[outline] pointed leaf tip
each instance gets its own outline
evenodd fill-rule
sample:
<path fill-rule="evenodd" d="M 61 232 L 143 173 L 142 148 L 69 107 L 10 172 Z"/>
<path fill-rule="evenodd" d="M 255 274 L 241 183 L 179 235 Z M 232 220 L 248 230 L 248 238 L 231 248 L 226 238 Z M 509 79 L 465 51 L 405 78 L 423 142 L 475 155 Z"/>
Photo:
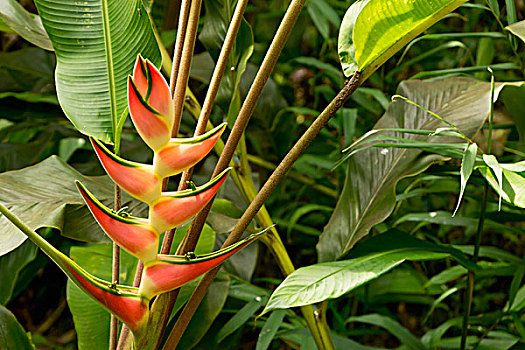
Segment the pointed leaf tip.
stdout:
<path fill-rule="evenodd" d="M 121 216 L 107 208 L 90 193 L 85 186 L 76 180 L 77 187 L 92 214 L 104 231 L 114 242 L 134 256 L 144 262 L 152 260 L 156 258 L 158 247 L 158 233 L 149 224 L 147 220 L 142 219 L 129 216 Z"/>
<path fill-rule="evenodd" d="M 91 142 L 94 149 L 105 170 L 115 183 L 116 183 L 129 194 L 138 199 L 147 203 L 151 203 L 159 197 L 161 192 L 162 180 L 160 176 L 156 173 L 151 165 L 138 163 L 125 160 L 117 156 L 111 152 L 98 140 L 91 138 Z"/>
<path fill-rule="evenodd" d="M 213 148 L 226 128 L 227 123 L 223 123 L 203 135 L 191 138 L 172 138 L 168 144 L 158 150 L 154 159 L 154 168 L 162 177 L 173 176 L 195 165 L 207 155 Z"/>
<path fill-rule="evenodd" d="M 188 190 L 173 192 L 169 192 L 163 193 L 161 197 L 150 206 L 149 216 L 151 225 L 159 232 L 165 231 L 181 225 L 189 220 L 205 207 L 208 202 L 213 198 L 225 180 L 231 169 L 232 168 L 228 168 L 207 183 L 193 190 Z"/>
<path fill-rule="evenodd" d="M 243 248 L 257 239 L 263 233 L 268 229 L 250 236 L 243 240 L 213 253 L 201 256 L 191 256 L 190 254 L 182 256 L 159 255 L 158 259 L 152 261 L 145 265 L 140 289 L 140 293 L 150 298 L 161 293 L 175 289 L 189 282 L 216 267 Z"/>

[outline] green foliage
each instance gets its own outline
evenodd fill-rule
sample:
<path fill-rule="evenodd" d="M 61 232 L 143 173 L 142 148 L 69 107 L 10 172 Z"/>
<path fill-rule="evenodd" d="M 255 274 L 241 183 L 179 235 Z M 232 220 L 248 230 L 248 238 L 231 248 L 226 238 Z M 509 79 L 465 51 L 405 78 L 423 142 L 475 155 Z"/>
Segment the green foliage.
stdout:
<path fill-rule="evenodd" d="M 238 222 L 253 195 L 300 136 L 338 92 L 347 78 L 359 69 L 367 79 L 316 138 L 265 203 L 297 272 L 285 277 L 280 271 L 273 250 L 253 245 L 228 262 L 210 289 L 181 341 L 180 349 L 238 348 L 275 349 L 284 347 L 316 349 L 315 341 L 302 313 L 293 306 L 311 304 L 317 315 L 326 319 L 335 348 L 344 349 L 459 349 L 468 270 L 476 271 L 467 346 L 479 349 L 517 349 L 525 338 L 525 302 L 523 244 L 525 195 L 523 62 L 524 22 L 519 22 L 523 6 L 518 1 L 433 1 L 392 1 L 384 12 L 387 1 L 308 0 L 298 20 L 257 105 L 244 137 L 246 152 L 237 152 L 232 164 L 254 182 L 252 189 L 230 179 L 214 204 L 197 251 L 202 253 L 217 249 Z M 1 1 L 0 109 L 0 200 L 64 252 L 72 245 L 71 256 L 98 276 L 110 280 L 110 247 L 74 189 L 73 179 L 81 179 L 109 206 L 113 199 L 112 183 L 103 174 L 86 140 L 66 118 L 66 114 L 82 132 L 113 142 L 118 121 L 123 123 L 121 152 L 135 161 L 151 163 L 151 155 L 123 115 L 125 104 L 125 79 L 138 52 L 160 64 L 158 46 L 168 58 L 174 41 L 178 10 L 176 1 L 103 1 L 80 2 L 36 0 L 36 8 L 29 2 Z M 24 343 L 60 349 L 107 349 L 109 314 L 60 276 L 31 243 L 26 241 L 0 217 L 0 302 L 14 312 L 18 321 L 3 307 L 0 313 L 10 332 L 0 334 L 0 347 L 11 336 Z M 210 118 L 215 126 L 226 118 L 232 125 L 288 4 L 277 0 L 250 0 Z M 188 90 L 197 97 L 186 105 L 179 135 L 191 135 L 237 1 L 204 1 Z M 492 154 L 487 154 L 487 116 L 490 110 L 489 65 L 496 80 Z M 485 180 L 490 184 L 477 265 L 472 262 Z M 184 285 L 172 313 L 164 339 L 198 283 Z M 206 182 L 217 160 L 214 154 L 196 168 L 193 180 L 197 185 Z M 135 260 L 125 255 L 120 279 L 129 285 L 134 275 Z M 70 312 L 52 313 L 67 294 Z M 124 197 L 133 214 L 140 216 L 142 207 Z M 246 231 L 255 233 L 263 223 L 257 217 Z M 173 252 L 189 225 L 177 231 Z M 158 44 L 152 33 L 157 30 L 165 46 Z M 97 12 L 87 24 L 88 12 Z M 75 331 L 78 339 L 66 338 Z M 31 332 L 30 342 L 23 328 Z"/>
<path fill-rule="evenodd" d="M 4 306 L 0 305 L 0 324 L 2 325 L 0 328 L 0 346 L 5 349 L 10 349 L 31 350 L 35 349 L 34 345 L 33 345 L 25 332 L 23 328 L 18 322 L 12 313 L 7 309 Z"/>
<path fill-rule="evenodd" d="M 54 47 L 57 59 L 56 82 L 57 94 L 64 112 L 79 131 L 107 142 L 115 142 L 120 139 L 120 131 L 116 129 L 119 119 L 126 109 L 126 80 L 139 53 L 156 64 L 160 63 L 160 55 L 150 21 L 140 0 L 126 1 L 76 1 L 70 0 L 58 3 L 54 1 L 35 0 L 44 26 Z"/>

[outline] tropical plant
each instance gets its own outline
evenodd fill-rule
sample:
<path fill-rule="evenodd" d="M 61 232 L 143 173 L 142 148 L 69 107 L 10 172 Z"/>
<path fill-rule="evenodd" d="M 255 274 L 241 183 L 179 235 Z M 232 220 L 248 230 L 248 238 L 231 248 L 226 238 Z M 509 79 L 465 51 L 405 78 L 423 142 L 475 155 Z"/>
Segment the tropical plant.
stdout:
<path fill-rule="evenodd" d="M 4 46 L 5 71 L 0 71 L 0 102 L 9 115 L 0 115 L 0 135 L 10 156 L 0 154 L 0 204 L 2 232 L 0 243 L 0 299 L 20 317 L 16 304 L 45 262 L 26 235 L 68 275 L 66 296 L 77 334 L 79 349 L 159 349 L 224 347 L 266 349 L 284 342 L 290 348 L 351 349 L 402 346 L 406 348 L 517 348 L 525 338 L 521 248 L 524 166 L 522 161 L 523 113 L 523 23 L 517 21 L 521 4 L 457 0 L 424 1 L 380 0 L 292 0 L 285 6 L 280 1 L 204 0 L 205 15 L 201 17 L 201 0 L 153 1 L 90 0 L 86 2 L 35 0 L 38 15 L 26 11 L 30 4 L 7 0 L 0 2 L 0 27 L 15 44 Z M 44 326 L 32 330 L 30 340 L 10 312 L 1 307 L 0 319 L 10 331 L 0 334 L 0 344 L 51 346 Z M 34 72 L 27 72 L 31 56 L 41 58 Z M 52 53 L 28 46 L 15 34 Z M 116 186 L 100 175 L 99 162 Z M 267 248 L 247 245 L 258 238 Z M 178 187 L 167 181 L 177 175 Z M 168 85 L 156 65 L 170 78 Z"/>

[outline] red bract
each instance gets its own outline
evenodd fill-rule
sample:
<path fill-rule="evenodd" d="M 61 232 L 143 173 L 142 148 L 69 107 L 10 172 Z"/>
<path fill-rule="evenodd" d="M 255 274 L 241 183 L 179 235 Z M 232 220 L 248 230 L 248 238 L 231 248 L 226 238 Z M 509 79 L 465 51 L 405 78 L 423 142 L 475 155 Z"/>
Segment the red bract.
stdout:
<path fill-rule="evenodd" d="M 107 235 L 121 247 L 144 262 L 152 260 L 156 258 L 158 247 L 158 232 L 154 230 L 147 220 L 128 216 L 122 216 L 118 215 L 106 207 L 95 198 L 78 180 L 76 183 L 79 190 L 94 217 Z"/>
<path fill-rule="evenodd" d="M 159 255 L 158 259 L 147 263 L 143 272 L 142 280 L 139 293 L 149 298 L 159 294 L 165 292 L 175 289 L 187 283 L 219 265 L 234 254 L 255 240 L 263 232 L 249 236 L 249 237 L 243 240 L 218 251 L 210 254 L 199 256 L 190 257 L 190 255 L 182 256 Z"/>
<path fill-rule="evenodd" d="M 209 182 L 204 185 L 199 187 L 194 190 L 187 190 L 175 192 L 165 192 L 158 200 L 151 204 L 149 213 L 150 217 L 150 221 L 153 227 L 160 231 L 165 231 L 178 226 L 188 221 L 194 216 L 213 198 L 220 187 L 225 180 L 231 168 L 228 168 Z"/>
<path fill-rule="evenodd" d="M 129 161 L 123 159 L 113 154 L 103 145 L 97 140 L 91 138 L 91 142 L 95 151 L 105 170 L 115 183 L 132 196 L 146 203 L 151 203 L 160 196 L 162 183 L 162 179 L 154 170 L 153 166 Z"/>
<path fill-rule="evenodd" d="M 185 223 L 197 214 L 216 194 L 231 169 L 227 169 L 204 185 L 183 191 L 162 193 L 162 183 L 164 178 L 181 172 L 195 165 L 212 149 L 226 127 L 225 122 L 202 136 L 186 139 L 170 138 L 173 119 L 173 106 L 168 86 L 160 73 L 150 62 L 139 57 L 135 65 L 133 76 L 128 79 L 128 100 L 130 113 L 140 135 L 154 152 L 154 166 L 127 161 L 110 152 L 101 142 L 92 138 L 91 142 L 100 161 L 111 179 L 126 192 L 149 205 L 149 219 L 138 218 L 108 209 L 99 201 L 77 180 L 77 186 L 89 209 L 106 234 L 118 245 L 145 263 L 143 278 L 140 288 L 115 285 L 92 276 L 22 223 L 1 204 L 0 210 L 48 255 L 68 276 L 75 284 L 123 321 L 135 334 L 142 331 L 142 327 L 148 318 L 150 297 L 177 288 L 215 267 L 257 238 L 259 234 L 253 235 L 243 241 L 214 253 L 198 257 L 158 255 L 160 233 Z"/>
<path fill-rule="evenodd" d="M 154 168 L 161 176 L 165 177 L 175 175 L 193 166 L 201 160 L 205 155 L 209 153 L 225 129 L 227 124 L 223 123 L 205 134 L 197 137 L 189 138 L 173 138 L 164 146 L 156 152 L 154 160 Z"/>

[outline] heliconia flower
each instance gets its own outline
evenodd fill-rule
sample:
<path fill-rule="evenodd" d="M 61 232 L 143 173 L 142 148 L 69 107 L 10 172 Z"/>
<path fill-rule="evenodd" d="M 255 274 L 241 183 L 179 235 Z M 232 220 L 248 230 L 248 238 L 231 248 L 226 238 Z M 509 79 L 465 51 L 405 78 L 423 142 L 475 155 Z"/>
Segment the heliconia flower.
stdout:
<path fill-rule="evenodd" d="M 173 103 L 169 87 L 162 75 L 154 65 L 148 60 L 144 60 L 139 56 L 136 62 L 133 73 L 133 77 L 128 77 L 128 104 L 130 113 L 133 121 L 139 133 L 148 146 L 155 150 L 164 145 L 170 140 L 174 117 Z"/>
<path fill-rule="evenodd" d="M 149 298 L 139 294 L 137 288 L 111 284 L 108 282 L 93 276 L 84 270 L 67 256 L 55 248 L 39 235 L 24 224 L 12 213 L 0 203 L 0 211 L 14 224 L 46 254 L 50 257 L 77 286 L 126 324 L 129 328 L 135 332 L 139 331 L 148 319 L 149 309 Z"/>
<path fill-rule="evenodd" d="M 115 213 L 106 207 L 93 196 L 79 181 L 75 181 L 78 189 L 85 201 L 89 209 L 99 224 L 106 233 L 116 244 L 144 262 L 152 260 L 156 258 L 158 249 L 159 235 L 150 224 L 148 220 L 129 216 L 124 217 Z"/>
<path fill-rule="evenodd" d="M 223 123 L 206 133 L 200 136 L 191 138 L 173 138 L 164 146 L 157 151 L 154 158 L 154 169 L 163 177 L 171 176 L 179 173 L 193 166 L 206 156 L 213 147 L 224 131 L 226 127 L 227 123 Z"/>
<path fill-rule="evenodd" d="M 129 161 L 123 159 L 115 155 L 111 152 L 99 141 L 93 138 L 90 138 L 92 144 L 98 157 L 107 173 L 111 177 L 114 182 L 131 195 L 136 198 L 149 204 L 160 196 L 162 187 L 162 178 L 154 170 L 153 166 Z"/>
<path fill-rule="evenodd" d="M 158 255 L 158 258 L 145 264 L 142 277 L 139 293 L 149 298 L 159 294 L 173 290 L 189 282 L 217 266 L 246 246 L 252 242 L 267 230 L 251 235 L 245 239 L 218 251 L 206 255 L 196 256 L 193 254 L 188 254 L 183 256 L 167 255 Z"/>
<path fill-rule="evenodd" d="M 176 227 L 186 222 L 194 216 L 213 198 L 220 187 L 225 180 L 231 168 L 228 168 L 207 183 L 195 189 L 190 189 L 182 191 L 172 192 L 164 192 L 161 197 L 150 205 L 149 215 L 150 223 L 159 233 Z"/>

